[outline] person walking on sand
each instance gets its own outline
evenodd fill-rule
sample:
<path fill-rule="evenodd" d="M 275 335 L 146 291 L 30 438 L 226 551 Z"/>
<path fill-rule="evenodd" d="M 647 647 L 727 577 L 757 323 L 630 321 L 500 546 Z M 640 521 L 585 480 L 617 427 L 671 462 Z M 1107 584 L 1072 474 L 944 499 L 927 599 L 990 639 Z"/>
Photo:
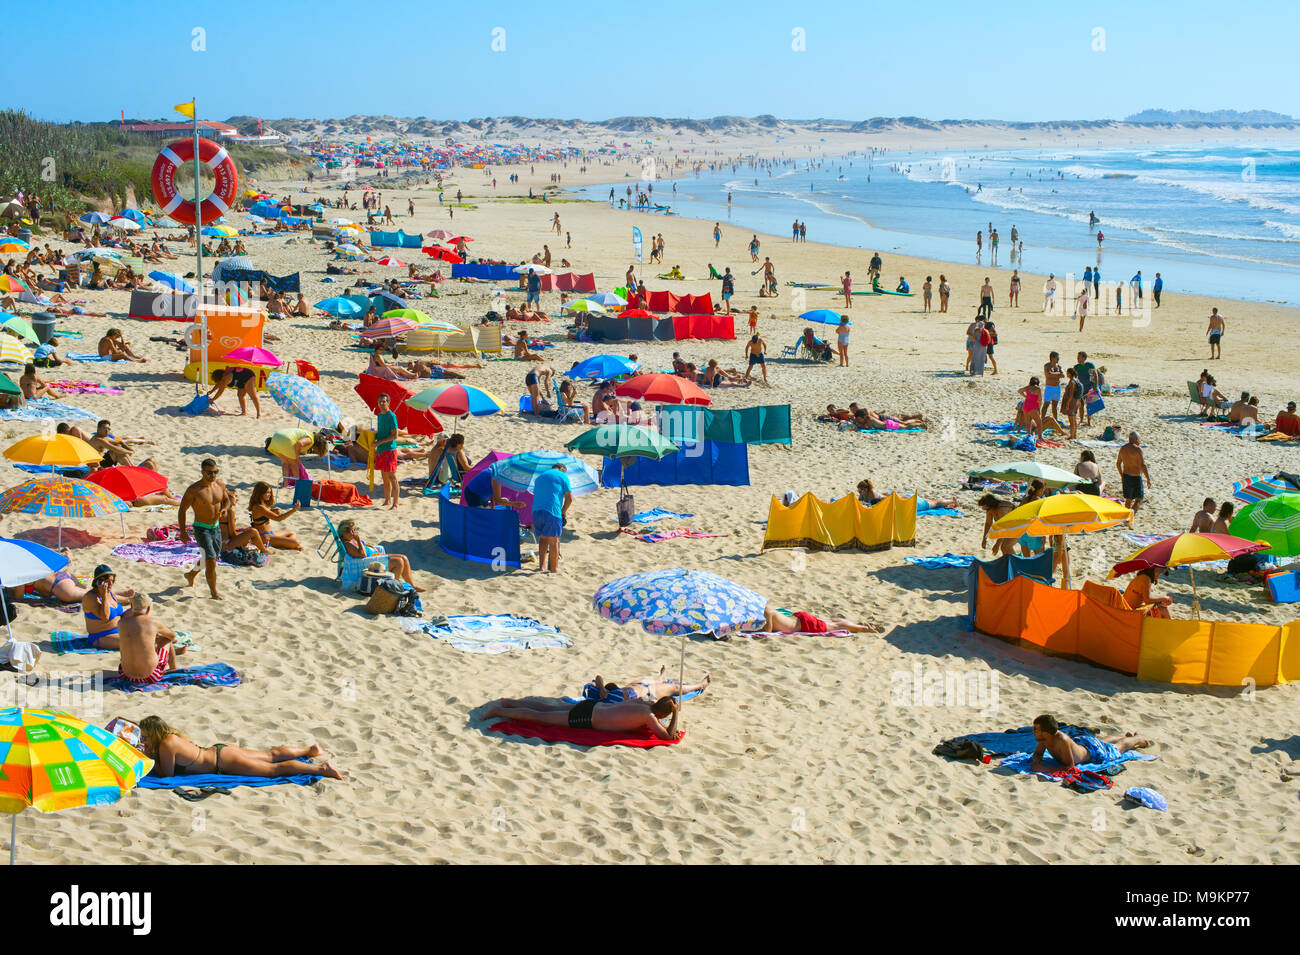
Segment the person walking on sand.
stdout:
<path fill-rule="evenodd" d="M 1076 299 L 1075 312 L 1079 319 L 1078 331 L 1082 332 L 1085 326 L 1090 300 L 1090 285 L 1085 281 L 1081 286 L 1080 290 Z"/>
<path fill-rule="evenodd" d="M 1221 339 L 1225 329 L 1225 321 L 1215 306 L 1210 316 L 1207 334 L 1211 352 L 1210 360 L 1221 359 Z"/>
<path fill-rule="evenodd" d="M 713 237 L 715 242 L 715 248 L 719 247 L 722 234 L 720 227 L 720 223 L 715 222 L 713 233 Z"/>
<path fill-rule="evenodd" d="M 994 304 L 994 290 L 989 278 L 985 276 L 984 283 L 980 290 L 980 304 L 977 314 L 977 318 L 982 319 L 989 319 L 992 315 Z"/>
<path fill-rule="evenodd" d="M 400 486 L 396 476 L 399 457 L 397 450 L 397 440 L 404 435 L 399 429 L 396 415 L 390 408 L 390 399 L 388 393 L 380 393 L 376 400 L 375 466 L 381 473 L 384 491 L 383 505 L 395 510 L 398 505 Z"/>
<path fill-rule="evenodd" d="M 1057 283 L 1052 272 L 1048 279 L 1044 284 L 1044 297 L 1043 310 L 1044 314 L 1051 314 L 1055 308 L 1055 296 L 1057 288 Z"/>
<path fill-rule="evenodd" d="M 982 264 L 983 231 L 977 231 L 976 242 L 976 264 Z"/>
<path fill-rule="evenodd" d="M 1008 302 L 1010 307 L 1018 307 L 1018 297 L 1020 292 L 1021 280 L 1017 270 L 1013 268 L 1013 274 L 1010 280 L 1009 297 Z"/>
<path fill-rule="evenodd" d="M 760 365 L 764 383 L 768 382 L 766 365 L 765 361 L 766 343 L 760 334 L 754 334 L 746 346 L 747 368 L 744 378 L 748 383 L 754 365 Z"/>
<path fill-rule="evenodd" d="M 845 301 L 845 308 L 852 308 L 852 281 L 850 272 L 846 271 L 843 276 L 841 282 L 842 291 Z"/>
<path fill-rule="evenodd" d="M 1134 512 L 1128 523 L 1132 524 L 1144 499 L 1143 477 L 1145 477 L 1147 487 L 1153 486 L 1139 441 L 1138 432 L 1129 432 L 1128 443 L 1120 448 L 1117 457 L 1117 467 L 1121 475 L 1124 504 Z"/>
<path fill-rule="evenodd" d="M 222 599 L 217 590 L 217 565 L 222 545 L 222 534 L 220 526 L 220 515 L 227 493 L 224 483 L 218 479 L 219 469 L 215 460 L 208 458 L 201 461 L 201 479 L 188 487 L 182 496 L 177 519 L 180 541 L 189 546 L 190 540 L 186 519 L 188 512 L 192 509 L 194 513 L 194 536 L 202 557 L 202 565 L 212 599 Z M 187 586 L 193 586 L 199 568 L 197 564 L 184 574 Z"/>
<path fill-rule="evenodd" d="M 841 315 L 841 319 L 837 329 L 837 347 L 839 358 L 839 367 L 849 367 L 848 352 L 851 324 L 847 316 Z"/>

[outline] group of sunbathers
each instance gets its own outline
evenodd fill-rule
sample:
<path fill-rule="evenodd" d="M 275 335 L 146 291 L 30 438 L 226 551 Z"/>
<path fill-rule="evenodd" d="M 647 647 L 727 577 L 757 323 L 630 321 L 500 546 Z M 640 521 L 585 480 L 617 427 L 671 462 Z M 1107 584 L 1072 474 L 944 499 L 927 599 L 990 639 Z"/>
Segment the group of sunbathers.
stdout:
<path fill-rule="evenodd" d="M 819 415 L 819 420 L 837 423 L 841 430 L 869 431 L 915 429 L 928 429 L 929 423 L 921 412 L 909 412 L 891 413 L 882 411 L 878 412 L 856 403 L 850 403 L 847 409 L 828 404 L 824 415 Z"/>

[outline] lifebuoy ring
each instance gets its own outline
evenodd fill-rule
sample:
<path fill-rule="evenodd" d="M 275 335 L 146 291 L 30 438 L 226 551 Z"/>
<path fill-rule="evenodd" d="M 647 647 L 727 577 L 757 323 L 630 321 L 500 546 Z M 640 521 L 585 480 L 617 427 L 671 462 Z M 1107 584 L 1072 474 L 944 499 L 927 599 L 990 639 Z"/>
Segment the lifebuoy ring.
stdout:
<path fill-rule="evenodd" d="M 194 143 L 191 139 L 178 140 L 163 148 L 153 164 L 151 183 L 154 198 L 164 214 L 185 226 L 212 222 L 224 215 L 236 197 L 238 178 L 235 164 L 223 146 L 202 137 L 198 142 L 199 160 L 210 168 L 215 178 L 215 185 L 212 193 L 200 205 L 201 218 L 196 213 L 195 203 L 180 196 L 175 181 L 175 174 L 182 164 L 194 162 Z"/>

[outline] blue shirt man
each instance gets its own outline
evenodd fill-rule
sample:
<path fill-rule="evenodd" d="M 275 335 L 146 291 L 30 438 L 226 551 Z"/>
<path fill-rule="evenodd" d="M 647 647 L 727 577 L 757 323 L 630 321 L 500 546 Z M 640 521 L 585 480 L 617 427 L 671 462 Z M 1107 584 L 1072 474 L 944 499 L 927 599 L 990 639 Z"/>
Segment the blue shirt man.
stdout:
<path fill-rule="evenodd" d="M 541 571 L 553 573 L 558 570 L 558 546 L 566 512 L 572 501 L 572 486 L 562 464 L 538 475 L 532 486 L 533 502 L 532 510 L 533 524 L 539 540 L 539 563 Z"/>

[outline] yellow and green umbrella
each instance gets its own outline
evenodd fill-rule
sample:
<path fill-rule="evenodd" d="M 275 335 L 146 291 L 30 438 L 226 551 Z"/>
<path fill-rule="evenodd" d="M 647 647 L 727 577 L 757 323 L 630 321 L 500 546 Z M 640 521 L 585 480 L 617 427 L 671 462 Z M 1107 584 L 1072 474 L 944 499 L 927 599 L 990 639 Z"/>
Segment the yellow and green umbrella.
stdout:
<path fill-rule="evenodd" d="M 61 711 L 12 707 L 0 710 L 0 811 L 12 814 L 10 864 L 15 863 L 17 814 L 29 806 L 45 812 L 117 802 L 153 768 L 153 761 L 111 733 Z"/>
<path fill-rule="evenodd" d="M 0 313 L 0 327 L 20 337 L 25 338 L 35 343 L 39 343 L 39 338 L 28 320 L 20 316 Z"/>

